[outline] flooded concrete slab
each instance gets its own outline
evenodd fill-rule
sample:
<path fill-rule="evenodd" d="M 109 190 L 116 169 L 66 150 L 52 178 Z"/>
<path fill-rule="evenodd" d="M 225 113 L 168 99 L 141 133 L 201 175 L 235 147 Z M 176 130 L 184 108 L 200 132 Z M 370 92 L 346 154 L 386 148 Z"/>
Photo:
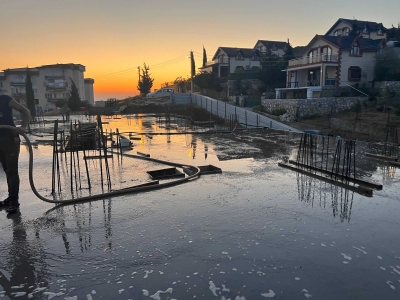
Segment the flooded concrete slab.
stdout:
<path fill-rule="evenodd" d="M 128 153 L 145 152 L 156 158 L 198 166 L 210 164 L 222 169 L 224 173 L 205 176 L 191 182 L 170 188 L 91 202 L 59 207 L 39 201 L 30 190 L 27 178 L 27 150 L 22 146 L 20 163 L 21 183 L 21 214 L 8 219 L 4 211 L 0 211 L 0 295 L 7 299 L 82 299 L 305 299 L 381 299 L 397 299 L 400 288 L 400 221 L 399 170 L 379 161 L 363 159 L 363 154 L 373 146 L 359 151 L 360 161 L 356 170 L 361 178 L 383 183 L 383 189 L 376 191 L 371 199 L 345 189 L 304 175 L 280 168 L 276 163 L 294 158 L 296 154 L 296 136 L 266 131 L 228 134 L 176 135 L 153 135 L 153 140 L 143 136 Z M 122 188 L 149 180 L 145 170 L 163 168 L 160 164 L 114 156 L 110 163 L 112 188 Z M 34 173 L 39 192 L 48 196 L 51 192 L 51 172 L 52 146 L 40 145 L 35 150 Z M 151 117 L 137 119 L 109 119 L 108 129 L 123 131 L 163 131 Z M 98 160 L 89 160 L 93 182 L 97 186 L 91 193 L 101 192 Z M 0 172 L 0 194 L 5 195 L 6 189 L 4 172 Z M 68 197 L 70 190 L 67 180 L 63 189 Z M 84 188 L 74 195 L 89 194 Z M 61 173 L 67 178 L 68 168 L 64 167 Z"/>

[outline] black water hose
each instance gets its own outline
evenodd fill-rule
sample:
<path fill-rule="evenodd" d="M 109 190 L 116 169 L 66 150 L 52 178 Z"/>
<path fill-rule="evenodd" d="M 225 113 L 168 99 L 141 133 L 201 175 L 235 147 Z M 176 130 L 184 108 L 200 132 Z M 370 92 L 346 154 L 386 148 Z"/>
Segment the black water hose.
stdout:
<path fill-rule="evenodd" d="M 48 199 L 39 194 L 34 184 L 33 175 L 33 152 L 32 145 L 29 139 L 25 133 L 19 133 L 25 140 L 28 147 L 29 153 L 29 181 L 31 188 L 33 192 L 37 197 L 43 201 L 50 203 L 57 204 L 68 204 L 82 202 L 93 201 L 120 195 L 164 188 L 180 184 L 196 179 L 200 176 L 200 170 L 198 167 L 189 165 L 182 165 L 182 164 L 165 161 L 152 158 L 126 154 L 122 154 L 128 157 L 151 161 L 168 165 L 178 167 L 188 167 L 197 171 L 195 173 L 187 177 L 178 180 L 166 182 L 161 184 L 145 186 L 134 186 L 100 194 L 68 199 L 64 200 L 60 200 Z M 5 125 L 0 125 L 0 129 L 9 129 L 14 131 L 18 131 L 16 127 Z"/>

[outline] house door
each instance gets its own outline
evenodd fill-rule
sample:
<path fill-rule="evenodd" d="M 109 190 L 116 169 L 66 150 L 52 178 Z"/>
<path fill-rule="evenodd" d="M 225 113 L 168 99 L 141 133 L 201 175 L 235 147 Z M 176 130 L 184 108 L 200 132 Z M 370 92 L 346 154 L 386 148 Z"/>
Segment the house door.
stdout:
<path fill-rule="evenodd" d="M 312 69 L 308 71 L 308 85 L 311 86 L 318 86 L 320 85 L 319 81 L 320 77 L 320 70 L 319 68 L 317 69 Z"/>

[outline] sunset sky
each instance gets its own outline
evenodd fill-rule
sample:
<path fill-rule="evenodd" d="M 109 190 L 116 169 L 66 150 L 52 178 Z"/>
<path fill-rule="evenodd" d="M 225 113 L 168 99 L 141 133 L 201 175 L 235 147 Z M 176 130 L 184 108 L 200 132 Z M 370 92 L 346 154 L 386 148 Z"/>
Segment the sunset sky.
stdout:
<path fill-rule="evenodd" d="M 259 0 L 238 1 L 234 0 L 60 0 L 0 0 L 0 23 L 2 48 L 0 58 L 0 70 L 11 68 L 61 63 L 78 63 L 86 66 L 85 77 L 95 78 L 95 100 L 104 100 L 111 97 L 122 98 L 135 95 L 138 78 L 136 67 L 146 62 L 150 67 L 150 73 L 155 79 L 153 88 L 159 88 L 162 83 L 172 81 L 179 76 L 186 77 L 190 72 L 190 60 L 186 57 L 191 49 L 195 52 L 196 68 L 202 64 L 202 44 L 206 48 L 209 60 L 219 46 L 241 47 L 252 48 L 258 39 L 286 41 L 288 37 L 293 46 L 306 45 L 315 34 L 324 34 L 339 17 L 346 18 L 381 22 L 387 27 L 396 26 L 400 20 L 400 0 L 362 1 L 337 0 L 333 1 L 309 0 L 304 1 L 294 0 L 279 1 Z"/>

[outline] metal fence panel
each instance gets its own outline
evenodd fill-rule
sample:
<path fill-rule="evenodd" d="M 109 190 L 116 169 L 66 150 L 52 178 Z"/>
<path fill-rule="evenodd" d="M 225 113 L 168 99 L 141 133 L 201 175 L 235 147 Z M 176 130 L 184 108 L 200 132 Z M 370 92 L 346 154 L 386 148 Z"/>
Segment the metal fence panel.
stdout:
<path fill-rule="evenodd" d="M 272 129 L 289 131 L 302 133 L 302 131 L 267 117 L 245 109 L 241 107 L 234 106 L 223 101 L 217 100 L 206 96 L 195 94 L 191 94 L 191 99 L 192 103 L 197 105 L 213 114 L 225 119 L 229 119 L 230 116 L 235 115 L 237 116 L 237 120 L 241 125 L 249 127 L 267 127 Z"/>

